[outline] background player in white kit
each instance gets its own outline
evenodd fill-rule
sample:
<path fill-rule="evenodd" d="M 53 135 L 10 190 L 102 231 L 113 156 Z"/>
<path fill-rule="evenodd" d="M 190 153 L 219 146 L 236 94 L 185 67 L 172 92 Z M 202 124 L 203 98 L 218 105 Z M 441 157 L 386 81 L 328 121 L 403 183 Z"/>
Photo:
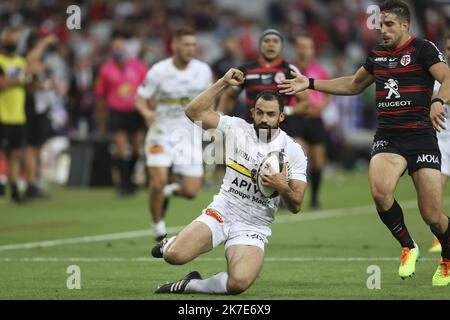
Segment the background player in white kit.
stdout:
<path fill-rule="evenodd" d="M 220 115 L 211 108 L 215 98 L 231 85 L 240 85 L 244 80 L 244 74 L 239 69 L 230 69 L 223 77 L 192 101 L 186 110 L 187 116 L 193 121 L 200 121 L 204 129 L 216 128 L 225 135 L 226 145 L 226 173 L 220 191 L 199 217 L 181 231 L 178 236 L 163 240 L 152 249 L 153 257 L 163 257 L 168 263 L 177 265 L 184 264 L 224 243 L 228 268 L 226 272 L 221 272 L 202 281 L 200 274 L 196 271 L 190 273 L 183 279 L 174 283 L 165 284 L 157 289 L 155 293 L 191 293 L 238 294 L 248 289 L 260 272 L 264 258 L 264 248 L 271 233 L 270 227 L 281 198 L 292 213 L 299 213 L 306 187 L 306 174 L 307 160 L 303 148 L 279 128 L 279 123 L 284 120 L 282 96 L 273 91 L 266 91 L 258 94 L 253 112 L 254 125 L 239 118 Z M 262 176 L 263 185 L 273 187 L 279 194 L 271 198 L 264 197 L 253 181 L 254 173 L 265 156 L 273 151 L 282 152 L 285 159 L 281 173 Z"/>
<path fill-rule="evenodd" d="M 164 219 L 165 201 L 173 194 L 192 199 L 196 196 L 201 186 L 201 178 L 203 174 L 202 159 L 202 129 L 196 126 L 185 116 L 184 109 L 189 102 L 212 83 L 212 71 L 208 65 L 194 58 L 196 51 L 196 38 L 194 32 L 187 28 L 176 30 L 172 44 L 173 56 L 155 64 L 148 72 L 144 81 L 138 89 L 136 100 L 136 106 L 150 127 L 145 142 L 150 194 L 149 199 L 149 206 L 152 216 L 156 240 L 160 241 L 166 234 Z M 169 168 L 172 167 L 173 173 L 182 176 L 182 184 L 168 184 Z"/>
<path fill-rule="evenodd" d="M 438 142 L 442 157 L 441 162 L 441 176 L 442 186 L 444 189 L 446 185 L 450 176 L 450 121 L 449 123 L 450 115 L 450 106 L 445 104 L 444 108 L 446 116 L 446 128 L 437 133 Z M 442 251 L 442 248 L 439 240 L 435 239 L 430 248 L 428 252 L 436 252 L 438 253 Z M 446 39 L 446 50 L 447 62 L 450 63 L 450 34 Z M 433 98 L 437 97 L 440 87 L 440 83 L 436 80 L 434 88 L 434 94 Z"/>

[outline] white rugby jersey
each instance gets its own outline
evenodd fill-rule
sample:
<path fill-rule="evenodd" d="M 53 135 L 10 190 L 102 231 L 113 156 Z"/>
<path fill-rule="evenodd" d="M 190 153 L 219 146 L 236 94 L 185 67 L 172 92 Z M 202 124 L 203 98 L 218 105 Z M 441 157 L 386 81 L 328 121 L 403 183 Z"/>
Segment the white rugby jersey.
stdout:
<path fill-rule="evenodd" d="M 445 103 L 444 108 L 446 115 L 446 121 L 445 126 L 446 124 L 446 129 L 436 133 L 439 139 L 445 138 L 446 139 L 450 139 L 450 106 L 446 104 Z M 438 96 L 438 94 L 441 84 L 437 81 L 435 81 L 435 83 L 433 91 L 433 98 Z"/>
<path fill-rule="evenodd" d="M 172 58 L 167 58 L 153 65 L 147 73 L 146 78 L 137 90 L 137 94 L 147 99 L 152 97 L 156 98 L 157 104 L 156 108 L 157 114 L 155 125 L 165 131 L 187 126 L 193 126 L 183 111 L 189 102 L 212 84 L 212 73 L 210 68 L 207 64 L 196 59 L 191 60 L 185 70 L 178 69 L 173 63 Z"/>
<path fill-rule="evenodd" d="M 268 226 L 273 222 L 275 213 L 278 208 L 280 197 L 267 198 L 262 195 L 252 179 L 252 170 L 254 175 L 262 160 L 272 151 L 284 152 L 287 169 L 288 179 L 306 181 L 307 157 L 301 146 L 280 129 L 276 138 L 269 143 L 265 143 L 259 140 L 253 125 L 237 117 L 221 116 L 217 129 L 224 134 L 226 142 L 226 172 L 218 195 L 214 197 L 213 201 L 208 207 L 214 209 L 227 218 L 233 221 L 240 221 L 248 224 L 264 226 Z"/>

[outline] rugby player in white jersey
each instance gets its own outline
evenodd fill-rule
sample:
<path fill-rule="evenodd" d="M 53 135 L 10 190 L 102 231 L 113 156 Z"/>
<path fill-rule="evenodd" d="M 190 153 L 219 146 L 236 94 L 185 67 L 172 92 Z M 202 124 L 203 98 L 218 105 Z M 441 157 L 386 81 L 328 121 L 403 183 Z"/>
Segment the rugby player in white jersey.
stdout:
<path fill-rule="evenodd" d="M 446 185 L 450 176 L 450 121 L 449 123 L 450 115 L 450 106 L 445 103 L 444 108 L 446 116 L 446 128 L 437 133 L 438 142 L 441 153 L 442 158 L 441 163 L 441 176 L 442 186 L 444 189 Z M 438 239 L 435 239 L 431 246 L 428 252 L 434 253 L 434 252 L 438 253 L 442 251 L 442 247 Z M 450 63 L 450 34 L 446 39 L 446 50 L 447 62 Z M 434 91 L 433 98 L 437 97 L 441 84 L 437 81 L 435 81 Z"/>
<path fill-rule="evenodd" d="M 166 228 L 164 220 L 164 213 L 167 206 L 168 197 L 174 194 L 190 199 L 195 198 L 201 186 L 201 178 L 203 174 L 202 159 L 202 129 L 196 126 L 186 117 L 184 110 L 187 104 L 202 91 L 212 84 L 212 71 L 208 65 L 194 58 L 196 51 L 196 36 L 192 30 L 185 28 L 176 30 L 172 44 L 173 56 L 155 64 L 148 72 L 145 79 L 137 91 L 136 102 L 137 108 L 144 118 L 150 128 L 147 134 L 145 143 L 147 164 L 149 177 L 149 208 L 151 212 L 156 241 L 162 240 L 166 234 Z M 181 176 L 181 184 L 176 183 L 168 184 L 169 171 L 171 167 L 174 174 Z"/>
<path fill-rule="evenodd" d="M 301 146 L 279 128 L 279 124 L 284 120 L 283 99 L 277 92 L 267 91 L 260 93 L 256 98 L 255 107 L 252 112 L 254 124 L 250 124 L 239 118 L 222 115 L 212 110 L 212 105 L 217 97 L 226 89 L 232 86 L 239 85 L 244 81 L 244 74 L 239 69 L 230 69 L 223 77 L 193 100 L 186 109 L 186 114 L 192 122 L 200 123 L 204 129 L 217 129 L 225 136 L 226 172 L 220 191 L 213 200 L 193 222 L 187 226 L 176 236 L 163 240 L 153 248 L 152 255 L 174 265 L 182 265 L 207 252 L 223 243 L 227 262 L 227 271 L 221 272 L 203 280 L 198 271 L 193 271 L 181 280 L 160 286 L 155 293 L 188 293 L 239 294 L 248 289 L 261 271 L 267 239 L 271 234 L 271 226 L 281 198 L 292 213 L 299 213 L 306 187 L 307 158 Z M 263 196 L 254 181 L 255 172 L 264 158 L 273 151 L 284 154 L 283 168 L 280 173 L 261 176 L 263 186 L 275 189 L 279 193 L 271 198 Z"/>

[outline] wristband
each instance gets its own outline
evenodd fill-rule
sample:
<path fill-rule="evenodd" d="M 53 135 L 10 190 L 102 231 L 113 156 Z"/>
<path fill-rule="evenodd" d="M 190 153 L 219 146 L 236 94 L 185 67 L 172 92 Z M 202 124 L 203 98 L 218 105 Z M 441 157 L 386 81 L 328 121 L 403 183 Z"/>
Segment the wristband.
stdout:
<path fill-rule="evenodd" d="M 315 89 L 314 87 L 314 83 L 315 79 L 311 78 L 309 78 L 309 84 L 308 89 Z"/>
<path fill-rule="evenodd" d="M 439 102 L 443 105 L 446 103 L 440 98 L 434 98 L 433 100 L 432 98 L 431 104 L 436 103 L 434 102 Z"/>

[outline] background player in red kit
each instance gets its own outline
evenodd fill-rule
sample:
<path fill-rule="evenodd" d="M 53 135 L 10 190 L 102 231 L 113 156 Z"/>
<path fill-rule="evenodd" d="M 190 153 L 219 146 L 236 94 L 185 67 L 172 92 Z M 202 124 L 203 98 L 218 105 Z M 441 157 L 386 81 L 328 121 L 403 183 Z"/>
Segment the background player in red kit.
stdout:
<path fill-rule="evenodd" d="M 228 88 L 221 97 L 219 101 L 217 111 L 226 114 L 230 114 L 234 108 L 236 99 L 244 88 L 246 91 L 246 103 L 248 107 L 247 117 L 244 119 L 249 122 L 253 122 L 250 110 L 255 104 L 255 100 L 258 93 L 268 90 L 277 90 L 277 84 L 279 84 L 285 79 L 292 78 L 291 71 L 298 72 L 298 69 L 287 61 L 281 57 L 284 39 L 282 35 L 278 30 L 270 28 L 262 32 L 259 42 L 260 46 L 260 56 L 258 60 L 250 62 L 238 68 L 244 73 L 245 79 L 244 83 L 238 86 Z M 296 94 L 297 100 L 296 106 L 290 106 L 291 97 L 285 96 L 284 100 L 285 106 L 284 113 L 289 116 L 295 113 L 304 113 L 309 106 L 309 98 L 306 92 Z"/>
<path fill-rule="evenodd" d="M 369 167 L 369 178 L 372 196 L 381 219 L 401 245 L 402 251 L 399 274 L 403 279 L 415 273 L 415 263 L 419 256 L 419 248 L 410 235 L 404 221 L 402 209 L 393 196 L 399 179 L 407 169 L 412 178 L 417 192 L 419 209 L 423 219 L 442 244 L 442 258 L 432 280 L 432 285 L 445 286 L 450 283 L 450 236 L 449 219 L 442 211 L 441 164 L 441 156 L 434 128 L 439 131 L 445 128 L 445 114 L 443 105 L 450 100 L 450 71 L 445 62 L 444 56 L 432 42 L 409 35 L 410 15 L 408 6 L 403 1 L 391 0 L 381 4 L 381 29 L 382 45 L 377 46 L 370 52 L 364 65 L 352 76 L 328 80 L 315 80 L 296 73 L 295 79 L 285 81 L 280 87 L 282 94 L 295 94 L 308 88 L 339 95 L 354 95 L 360 93 L 372 83 L 376 81 L 376 98 L 378 126 L 374 139 L 371 161 Z M 437 98 L 431 100 L 435 79 L 442 84 Z"/>

